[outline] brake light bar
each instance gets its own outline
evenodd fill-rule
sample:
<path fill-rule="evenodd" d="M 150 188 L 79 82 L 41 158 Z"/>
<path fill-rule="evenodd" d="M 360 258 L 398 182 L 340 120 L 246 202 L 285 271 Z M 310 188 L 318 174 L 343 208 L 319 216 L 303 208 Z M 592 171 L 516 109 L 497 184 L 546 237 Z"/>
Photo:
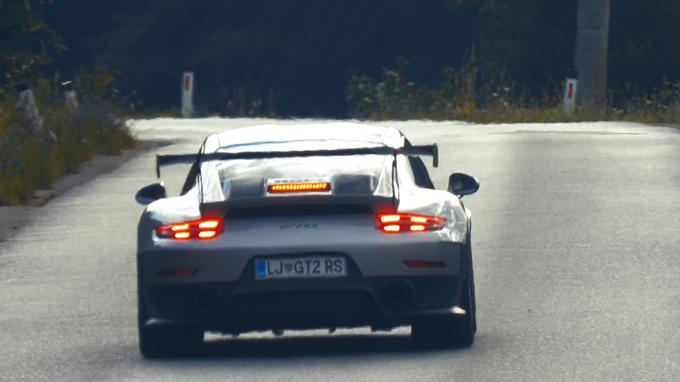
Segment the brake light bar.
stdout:
<path fill-rule="evenodd" d="M 267 189 L 268 193 L 297 193 L 320 192 L 327 192 L 331 190 L 331 186 L 329 182 L 309 182 L 307 183 L 278 183 L 269 185 Z"/>
<path fill-rule="evenodd" d="M 221 234 L 223 230 L 223 221 L 219 218 L 208 218 L 192 221 L 175 223 L 155 228 L 156 233 L 159 238 L 165 238 L 177 240 L 182 240 L 199 239 L 203 240 L 215 238 Z"/>
<path fill-rule="evenodd" d="M 445 262 L 441 261 L 414 260 L 407 260 L 402 263 L 409 268 L 419 269 L 438 268 L 446 268 L 447 266 Z"/>
<path fill-rule="evenodd" d="M 410 232 L 414 233 L 439 230 L 443 228 L 446 222 L 445 218 L 421 215 L 397 213 L 392 213 L 388 214 L 377 214 L 378 229 L 386 233 L 401 233 Z"/>

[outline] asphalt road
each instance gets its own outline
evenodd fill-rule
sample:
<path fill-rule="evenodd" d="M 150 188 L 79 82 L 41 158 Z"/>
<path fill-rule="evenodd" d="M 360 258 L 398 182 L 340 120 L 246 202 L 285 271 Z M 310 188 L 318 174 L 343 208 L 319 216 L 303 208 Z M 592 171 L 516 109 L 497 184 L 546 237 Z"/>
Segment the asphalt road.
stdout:
<path fill-rule="evenodd" d="M 389 334 L 372 334 L 367 330 L 339 331 L 332 335 L 322 332 L 295 332 L 276 338 L 269 335 L 244 336 L 237 338 L 212 336 L 197 358 L 146 361 L 138 354 L 136 333 L 135 260 L 136 224 L 142 208 L 132 200 L 136 189 L 154 181 L 153 153 L 144 154 L 46 204 L 26 226 L 0 245 L 0 381 L 189 381 L 193 380 L 286 381 L 407 381 L 428 380 L 471 381 L 680 381 L 680 130 L 631 124 L 598 123 L 590 124 L 477 126 L 449 123 L 402 122 L 392 124 L 402 129 L 414 143 L 439 142 L 441 166 L 432 173 L 437 187 L 445 187 L 448 173 L 461 170 L 479 177 L 483 189 L 466 200 L 474 215 L 473 245 L 476 271 L 479 331 L 475 345 L 471 349 L 422 351 L 412 346 L 406 328 Z M 266 120 L 213 120 L 191 121 L 159 120 L 138 122 L 133 129 L 138 138 L 175 140 L 161 152 L 195 151 L 206 133 L 270 121 Z M 184 169 L 178 168 L 165 172 L 170 189 L 178 189 Z"/>

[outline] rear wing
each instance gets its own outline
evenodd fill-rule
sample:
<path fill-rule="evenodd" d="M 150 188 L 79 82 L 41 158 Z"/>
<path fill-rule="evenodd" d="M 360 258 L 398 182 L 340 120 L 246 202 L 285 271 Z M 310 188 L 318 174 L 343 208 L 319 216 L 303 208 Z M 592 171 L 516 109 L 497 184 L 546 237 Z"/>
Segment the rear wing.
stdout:
<path fill-rule="evenodd" d="M 223 153 L 210 153 L 166 155 L 156 155 L 156 174 L 160 179 L 160 170 L 162 166 L 177 164 L 199 164 L 206 161 L 225 160 L 250 159 L 286 158 L 295 157 L 330 156 L 375 155 L 391 155 L 395 156 L 400 154 L 405 155 L 424 155 L 433 157 L 433 167 L 438 167 L 439 161 L 439 154 L 437 144 L 429 145 L 410 146 L 398 148 L 384 146 L 378 147 L 341 149 L 321 150 L 285 151 L 255 152 Z"/>
<path fill-rule="evenodd" d="M 385 213 L 394 212 L 394 197 L 390 196 L 364 195 L 350 195 L 334 196 L 330 202 L 327 196 L 311 195 L 304 196 L 299 196 L 293 199 L 285 198 L 249 198 L 232 200 L 217 202 L 209 202 L 201 204 L 201 209 L 203 212 L 212 211 L 218 211 L 231 214 L 236 213 L 257 213 L 256 210 L 266 210 L 269 215 L 279 207 L 293 207 L 297 213 L 306 208 L 330 207 L 330 205 L 342 208 L 346 208 L 359 205 L 368 207 L 377 213 Z"/>

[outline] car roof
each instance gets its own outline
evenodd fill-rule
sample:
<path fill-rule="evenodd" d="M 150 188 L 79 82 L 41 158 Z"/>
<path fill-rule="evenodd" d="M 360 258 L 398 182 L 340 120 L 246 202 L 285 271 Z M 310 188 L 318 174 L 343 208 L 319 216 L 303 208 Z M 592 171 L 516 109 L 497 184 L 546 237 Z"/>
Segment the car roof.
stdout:
<path fill-rule="evenodd" d="M 247 147 L 277 143 L 289 143 L 293 146 L 301 142 L 323 141 L 326 149 L 331 141 L 364 143 L 368 146 L 382 145 L 392 147 L 402 147 L 404 143 L 404 137 L 400 131 L 391 127 L 373 126 L 350 122 L 329 122 L 327 123 L 305 124 L 269 124 L 240 128 L 211 135 L 206 140 L 206 152 L 234 149 L 241 150 Z M 285 145 L 281 147 L 285 150 Z"/>

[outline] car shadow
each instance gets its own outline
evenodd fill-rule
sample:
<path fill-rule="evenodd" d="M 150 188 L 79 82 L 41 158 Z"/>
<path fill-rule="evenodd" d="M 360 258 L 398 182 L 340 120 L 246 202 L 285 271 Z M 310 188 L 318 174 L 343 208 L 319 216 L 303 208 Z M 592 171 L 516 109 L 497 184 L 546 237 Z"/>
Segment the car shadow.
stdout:
<path fill-rule="evenodd" d="M 264 358 L 277 359 L 329 356 L 376 355 L 433 352 L 442 351 L 457 351 L 456 349 L 435 347 L 431 346 L 424 347 L 414 342 L 408 334 L 357 334 L 335 335 L 315 335 L 251 338 L 236 338 L 224 337 L 207 341 L 198 349 L 190 354 L 179 355 L 169 358 L 191 360 L 223 358 L 235 359 L 260 359 Z"/>

